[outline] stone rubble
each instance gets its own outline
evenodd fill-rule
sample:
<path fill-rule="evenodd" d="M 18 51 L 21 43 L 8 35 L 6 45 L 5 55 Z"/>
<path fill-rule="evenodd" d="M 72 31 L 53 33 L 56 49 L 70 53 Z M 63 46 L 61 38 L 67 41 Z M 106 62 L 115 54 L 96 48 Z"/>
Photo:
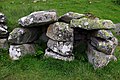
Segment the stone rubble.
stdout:
<path fill-rule="evenodd" d="M 86 52 L 88 57 L 88 61 L 93 65 L 94 69 L 100 68 L 104 67 L 108 65 L 111 60 L 116 61 L 117 59 L 114 54 L 114 51 L 117 45 L 118 45 L 118 41 L 114 36 L 110 30 L 116 28 L 114 27 L 119 25 L 118 24 L 114 24 L 111 20 L 103 20 L 93 16 L 94 15 L 88 14 L 82 14 L 71 12 L 69 12 L 57 18 L 57 14 L 56 11 L 50 10 L 52 11 L 40 11 L 34 12 L 26 16 L 21 18 L 18 21 L 18 25 L 19 23 L 21 27 L 19 28 L 15 28 L 9 35 L 9 32 L 7 30 L 7 26 L 5 25 L 6 21 L 6 18 L 4 14 L 0 13 L 0 48 L 4 48 L 6 47 L 8 42 L 10 43 L 9 54 L 10 58 L 13 60 L 18 60 L 22 57 L 28 54 L 30 54 L 31 55 L 36 53 L 35 43 L 37 43 L 39 39 L 45 41 L 43 42 L 47 42 L 47 48 L 46 48 L 44 56 L 62 60 L 66 61 L 70 61 L 74 60 L 73 48 L 82 42 L 87 45 L 87 49 Z M 41 36 L 39 35 L 42 34 Z"/>

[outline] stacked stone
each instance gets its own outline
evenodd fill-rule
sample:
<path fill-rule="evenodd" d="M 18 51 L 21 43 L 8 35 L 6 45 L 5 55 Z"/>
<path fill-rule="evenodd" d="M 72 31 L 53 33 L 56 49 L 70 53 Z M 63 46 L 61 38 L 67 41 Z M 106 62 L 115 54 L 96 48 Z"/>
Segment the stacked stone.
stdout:
<path fill-rule="evenodd" d="M 74 59 L 73 52 L 72 54 L 73 46 L 73 30 L 74 29 L 70 28 L 69 24 L 62 22 L 57 22 L 53 24 L 52 24 L 48 27 L 46 35 L 50 38 L 47 43 L 47 47 L 48 47 L 45 51 L 45 56 L 50 57 L 57 59 L 65 60 L 66 61 L 70 61 Z"/>
<path fill-rule="evenodd" d="M 7 49 L 8 47 L 7 39 L 8 37 L 8 29 L 7 31 L 8 27 L 6 25 L 6 16 L 2 13 L 0 13 L 0 48 L 2 48 Z"/>
<path fill-rule="evenodd" d="M 39 34 L 41 31 L 41 26 L 55 22 L 57 20 L 56 13 L 55 11 L 37 11 L 39 12 L 34 12 L 27 16 L 20 18 L 18 21 L 21 26 L 20 28 L 15 28 L 10 34 L 8 40 L 11 44 L 9 50 L 9 54 L 11 58 L 11 59 L 16 60 L 17 60 L 21 57 L 27 54 L 34 54 L 35 52 L 35 46 L 34 42 L 39 38 Z"/>
<path fill-rule="evenodd" d="M 70 23 L 71 27 L 75 28 L 76 27 L 80 27 L 78 28 L 87 30 L 87 39 L 86 37 L 88 46 L 87 52 L 88 60 L 92 65 L 93 63 L 94 68 L 97 69 L 95 68 L 100 68 L 105 66 L 112 60 L 116 60 L 116 58 L 113 53 L 115 49 L 118 44 L 118 42 L 116 38 L 115 38 L 110 30 L 111 29 L 115 28 L 115 26 L 112 21 L 108 20 L 99 20 L 98 18 L 92 19 L 84 17 L 85 18 L 76 19 L 72 19 Z"/>

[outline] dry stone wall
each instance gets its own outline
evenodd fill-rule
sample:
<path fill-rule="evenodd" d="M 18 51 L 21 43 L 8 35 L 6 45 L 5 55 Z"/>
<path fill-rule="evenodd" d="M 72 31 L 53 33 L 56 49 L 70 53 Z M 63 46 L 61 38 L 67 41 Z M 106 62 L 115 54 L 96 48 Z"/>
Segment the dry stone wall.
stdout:
<path fill-rule="evenodd" d="M 118 45 L 118 41 L 114 36 L 110 30 L 115 28 L 115 24 L 110 20 L 106 20 L 100 19 L 90 14 L 82 14 L 71 12 L 69 12 L 59 17 L 57 15 L 56 11 L 53 10 L 49 11 L 40 11 L 31 13 L 31 14 L 21 18 L 18 20 L 18 24 L 22 27 L 16 28 L 11 32 L 10 33 L 8 37 L 8 34 L 7 27 L 5 24 L 6 16 L 5 18 L 4 14 L 0 13 L 0 39 L 0 46 L 2 49 L 5 45 L 7 38 L 10 45 L 9 50 L 9 54 L 11 59 L 16 60 L 20 59 L 20 57 L 24 56 L 27 54 L 34 54 L 35 52 L 35 43 L 39 38 L 44 38 L 46 42 L 47 40 L 47 48 L 46 48 L 44 56 L 67 61 L 71 61 L 75 59 L 73 51 L 74 46 L 76 46 L 79 42 L 84 41 L 84 42 L 87 46 L 87 48 L 86 53 L 88 57 L 88 61 L 92 64 L 95 69 L 98 68 L 100 68 L 106 66 L 109 62 L 113 60 L 115 61 L 117 60 L 115 56 L 114 55 L 114 51 L 117 45 Z M 42 32 L 43 33 L 42 37 L 40 37 L 40 33 Z M 44 32 L 41 27 L 45 27 L 45 28 Z"/>

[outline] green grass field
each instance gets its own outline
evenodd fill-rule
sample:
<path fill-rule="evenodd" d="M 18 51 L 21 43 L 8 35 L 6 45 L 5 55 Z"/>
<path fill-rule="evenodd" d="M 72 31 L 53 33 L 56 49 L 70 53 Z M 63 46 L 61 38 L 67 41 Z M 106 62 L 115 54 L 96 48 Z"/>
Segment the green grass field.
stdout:
<path fill-rule="evenodd" d="M 7 50 L 4 50 L 0 49 L 0 80 L 120 80 L 120 47 L 119 45 L 115 51 L 115 55 L 117 56 L 118 60 L 119 61 L 113 62 L 109 62 L 111 63 L 107 66 L 101 69 L 94 70 L 92 66 L 86 59 L 82 54 L 86 54 L 84 53 L 79 53 L 79 49 L 77 49 L 76 56 L 79 55 L 74 61 L 70 62 L 60 61 L 62 60 L 47 59 L 43 58 L 43 54 L 40 54 L 42 55 L 36 57 L 34 56 L 27 56 L 18 61 L 14 61 L 10 60 Z M 9 27 L 9 31 L 16 27 L 19 27 L 18 23 L 18 19 L 24 16 L 29 14 L 34 11 L 42 10 L 46 10 L 55 9 L 58 13 L 59 16 L 67 12 L 71 11 L 81 13 L 87 13 L 89 12 L 100 18 L 105 19 L 109 19 L 116 23 L 120 22 L 120 5 L 118 5 L 112 2 L 112 0 L 91 0 L 92 3 L 90 5 L 89 0 L 48 0 L 44 1 L 40 0 L 39 2 L 34 3 L 33 0 L 0 0 L 0 12 L 4 13 L 7 17 L 7 26 Z M 120 40 L 119 36 L 116 37 Z"/>

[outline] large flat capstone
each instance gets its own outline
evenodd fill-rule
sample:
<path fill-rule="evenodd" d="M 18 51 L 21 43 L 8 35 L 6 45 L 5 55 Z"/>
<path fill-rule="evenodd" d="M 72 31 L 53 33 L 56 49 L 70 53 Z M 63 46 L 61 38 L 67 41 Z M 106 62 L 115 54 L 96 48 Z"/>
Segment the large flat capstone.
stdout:
<path fill-rule="evenodd" d="M 72 19 L 70 23 L 70 27 L 74 27 L 73 28 L 77 27 L 88 30 L 99 29 L 111 29 L 115 28 L 115 27 L 114 23 L 110 20 L 106 20 L 92 19 L 86 18 L 82 18 L 80 19 Z"/>
<path fill-rule="evenodd" d="M 36 26 L 49 24 L 54 22 L 57 21 L 57 15 L 55 11 L 36 11 L 38 12 L 34 12 L 27 16 L 23 17 L 22 18 L 18 20 L 19 24 L 24 27 L 29 26 Z"/>

